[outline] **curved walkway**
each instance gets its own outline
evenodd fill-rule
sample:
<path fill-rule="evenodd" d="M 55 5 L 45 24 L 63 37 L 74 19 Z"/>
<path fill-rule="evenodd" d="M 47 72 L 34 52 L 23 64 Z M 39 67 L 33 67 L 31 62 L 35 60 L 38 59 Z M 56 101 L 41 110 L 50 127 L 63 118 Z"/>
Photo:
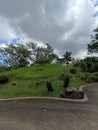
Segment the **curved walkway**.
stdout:
<path fill-rule="evenodd" d="M 83 89 L 86 94 L 87 94 L 88 100 L 84 101 L 71 101 L 58 99 L 54 99 L 34 98 L 14 99 L 0 100 L 0 130 L 98 130 L 98 83 L 94 83 L 92 84 L 86 85 Z"/>

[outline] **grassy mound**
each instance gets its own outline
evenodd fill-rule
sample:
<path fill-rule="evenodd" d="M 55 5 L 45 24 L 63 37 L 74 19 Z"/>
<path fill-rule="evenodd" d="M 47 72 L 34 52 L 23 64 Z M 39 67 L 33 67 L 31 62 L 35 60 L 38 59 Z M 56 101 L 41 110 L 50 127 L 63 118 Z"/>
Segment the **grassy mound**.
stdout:
<path fill-rule="evenodd" d="M 63 80 L 60 79 L 60 75 L 63 74 L 69 74 L 70 76 L 70 82 L 68 87 L 74 87 L 78 88 L 86 82 L 84 81 L 77 76 L 81 74 L 79 73 L 83 73 L 78 69 L 77 68 L 76 74 L 72 74 L 70 71 L 70 67 L 61 65 L 59 64 L 49 64 L 47 65 L 38 65 L 27 67 L 22 68 L 14 69 L 8 71 L 4 70 L 5 71 L 0 72 L 0 75 L 5 75 L 9 78 L 9 82 L 5 84 L 0 85 L 0 98 L 8 98 L 21 97 L 25 97 L 29 96 L 34 97 L 34 96 L 49 97 L 59 97 L 59 94 L 64 91 L 64 89 L 63 84 L 64 84 Z M 50 81 L 53 87 L 53 90 L 55 91 L 49 92 L 47 91 L 46 82 L 46 81 Z"/>

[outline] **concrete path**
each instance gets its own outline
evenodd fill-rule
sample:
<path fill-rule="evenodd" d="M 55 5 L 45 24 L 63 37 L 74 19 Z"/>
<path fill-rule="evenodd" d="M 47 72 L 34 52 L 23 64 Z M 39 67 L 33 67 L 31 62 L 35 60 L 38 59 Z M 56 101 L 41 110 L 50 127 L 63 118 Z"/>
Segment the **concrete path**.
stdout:
<path fill-rule="evenodd" d="M 36 99 L 30 98 L 25 99 L 5 100 L 1 100 L 0 103 L 0 130 L 98 130 L 98 83 L 93 83 L 95 84 L 86 85 L 88 86 L 84 87 L 84 91 L 87 95 L 88 96 L 88 100 L 86 101 L 72 101 L 48 99 L 34 98 Z"/>

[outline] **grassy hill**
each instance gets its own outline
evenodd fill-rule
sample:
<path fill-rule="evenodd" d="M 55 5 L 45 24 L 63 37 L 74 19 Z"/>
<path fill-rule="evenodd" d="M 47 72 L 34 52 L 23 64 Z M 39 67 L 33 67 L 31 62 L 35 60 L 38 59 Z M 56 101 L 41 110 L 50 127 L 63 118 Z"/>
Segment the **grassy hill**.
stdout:
<path fill-rule="evenodd" d="M 81 73 L 82 76 L 82 72 L 78 69 L 77 68 L 77 73 L 75 74 L 70 73 L 70 68 L 72 67 L 65 66 L 58 64 L 49 64 L 47 65 L 38 65 L 27 67 L 20 68 L 16 69 L 7 70 L 3 71 L 5 70 L 0 71 L 0 75 L 4 75 L 8 77 L 9 78 L 9 82 L 5 84 L 0 84 L 0 98 L 24 97 L 31 96 L 51 97 L 59 97 L 59 94 L 63 92 L 64 91 L 63 84 L 64 83 L 63 80 L 60 79 L 61 74 L 68 73 L 70 76 L 70 82 L 68 87 L 74 87 L 78 88 L 82 85 L 86 83 L 78 77 Z M 47 80 L 51 81 L 54 91 L 52 92 L 48 92 L 45 84 Z"/>

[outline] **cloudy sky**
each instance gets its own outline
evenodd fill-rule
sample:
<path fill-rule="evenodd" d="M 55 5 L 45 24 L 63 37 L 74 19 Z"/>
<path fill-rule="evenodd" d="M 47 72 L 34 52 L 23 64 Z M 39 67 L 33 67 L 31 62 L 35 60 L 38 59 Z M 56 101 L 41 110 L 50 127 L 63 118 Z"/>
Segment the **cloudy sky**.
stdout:
<path fill-rule="evenodd" d="M 6 44 L 10 42 L 15 43 L 19 41 L 25 41 L 21 43 L 24 43 L 30 40 L 39 43 L 39 45 L 42 44 L 49 43 L 55 50 L 58 54 L 63 54 L 66 50 L 71 51 L 72 51 L 73 55 L 74 56 L 81 57 L 85 55 L 86 54 L 86 50 L 87 44 L 90 40 L 90 36 L 93 32 L 93 31 L 98 25 L 98 0 L 0 0 L 0 45 L 1 47 L 6 45 Z"/>

